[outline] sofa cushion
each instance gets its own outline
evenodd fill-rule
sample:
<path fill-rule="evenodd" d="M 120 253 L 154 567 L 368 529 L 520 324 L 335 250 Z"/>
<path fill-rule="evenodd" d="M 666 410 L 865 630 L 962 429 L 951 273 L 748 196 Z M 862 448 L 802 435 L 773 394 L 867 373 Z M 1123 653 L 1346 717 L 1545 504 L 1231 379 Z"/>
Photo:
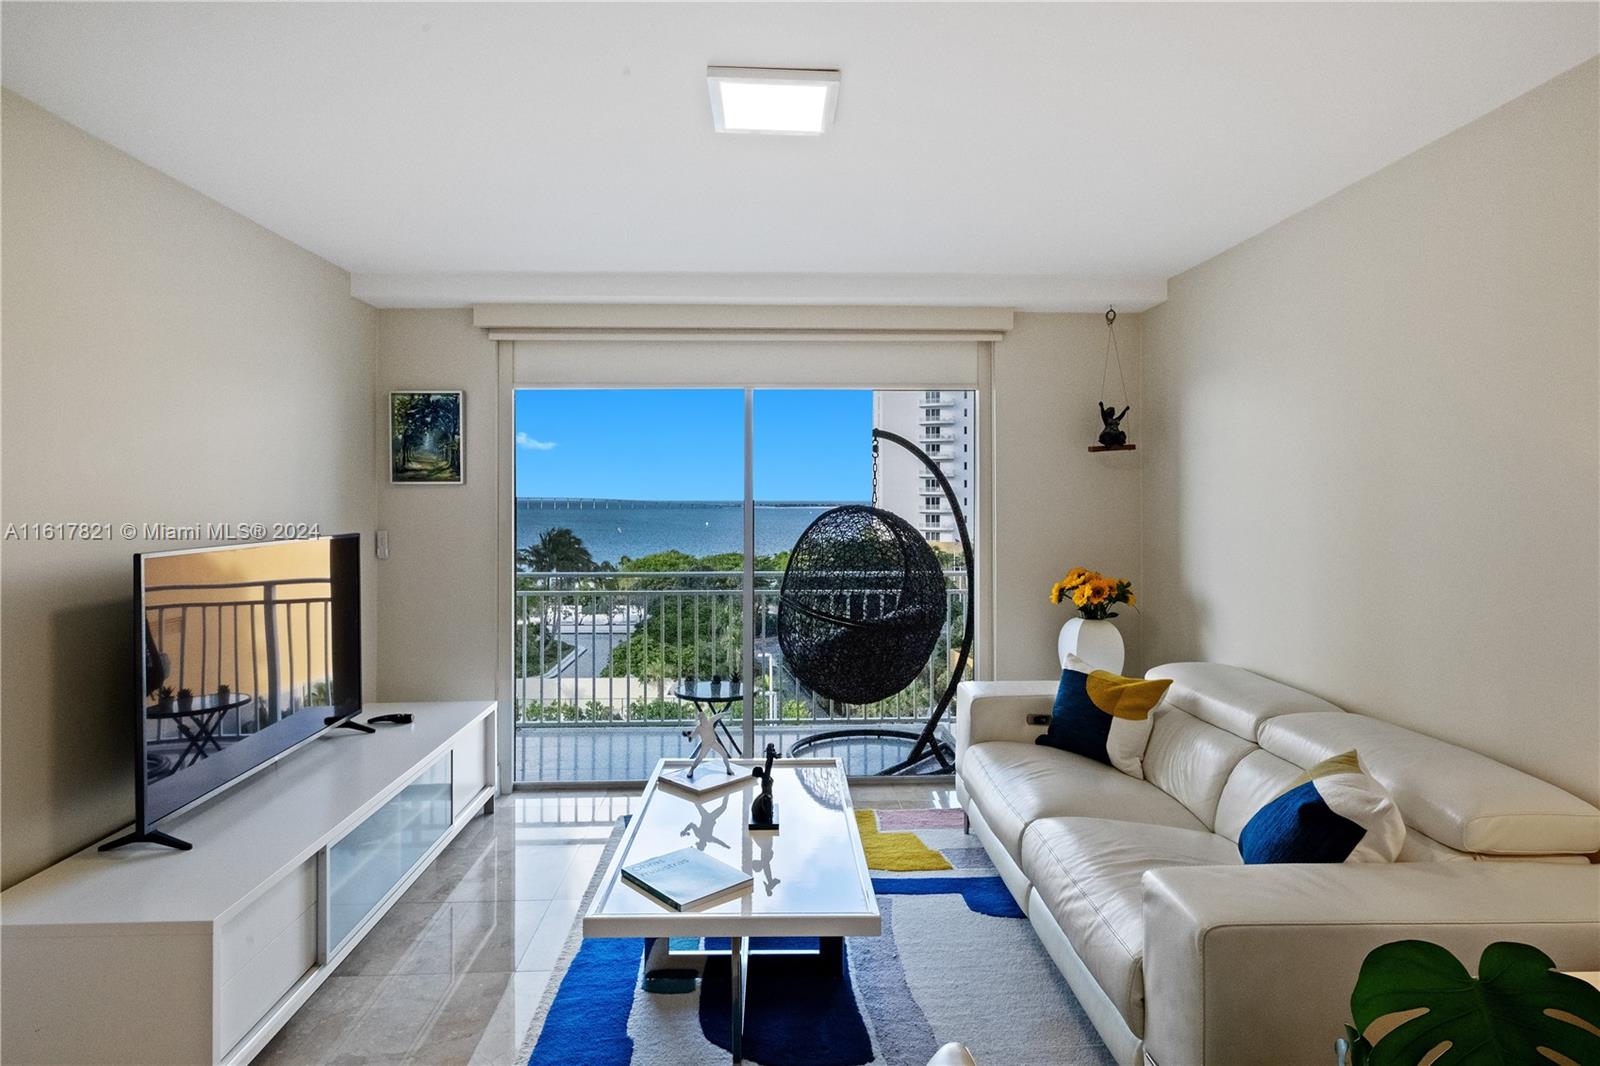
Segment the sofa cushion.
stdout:
<path fill-rule="evenodd" d="M 1038 903 L 1046 907 L 1096 981 L 1115 1005 L 1135 1035 L 1144 1035 L 1144 940 L 1141 879 L 1145 871 L 1175 866 L 1239 865 L 1239 850 L 1229 841 L 1208 831 L 1094 818 L 1048 818 L 1033 823 L 1024 834 L 1021 865 L 1034 887 Z"/>
<path fill-rule="evenodd" d="M 1600 850 L 1600 810 L 1555 786 L 1469 750 L 1363 715 L 1338 712 L 1298 714 L 1271 719 L 1261 727 L 1260 746 L 1303 769 L 1351 748 L 1359 750 L 1364 769 L 1392 795 L 1406 822 L 1439 842 L 1461 851 L 1494 854 L 1589 854 Z"/>
<path fill-rule="evenodd" d="M 1220 797 L 1213 826 L 1215 832 L 1237 843 L 1244 825 L 1266 804 L 1289 789 L 1304 772 L 1301 768 L 1259 748 L 1248 753 L 1233 769 Z"/>
<path fill-rule="evenodd" d="M 1148 670 L 1146 678 L 1170 678 L 1173 682 L 1165 701 L 1210 724 L 1247 740 L 1256 741 L 1261 725 L 1276 716 L 1318 712 L 1339 712 L 1340 708 L 1316 696 L 1238 667 L 1208 662 L 1168 663 Z"/>
<path fill-rule="evenodd" d="M 1306 771 L 1289 789 L 1262 807 L 1247 823 L 1237 842 L 1245 864 L 1300 863 L 1388 863 L 1397 860 L 1407 831 L 1391 796 L 1361 768 L 1355 750 L 1327 759 Z"/>
<path fill-rule="evenodd" d="M 1182 804 L 1153 785 L 1132 778 L 1107 765 L 1078 756 L 1029 743 L 995 741 L 976 745 L 967 750 L 961 769 L 962 780 L 972 802 L 977 803 L 993 833 L 1014 859 L 1020 860 L 1023 829 L 1039 818 L 1072 815 L 1122 819 L 1203 831 L 1205 827 Z"/>
<path fill-rule="evenodd" d="M 1110 765 L 1134 778 L 1144 779 L 1143 760 L 1151 729 L 1150 711 L 1159 703 L 1171 681 L 1130 678 L 1099 669 L 1069 652 L 1063 669 L 1047 732 L 1037 738 L 1036 742 Z"/>
<path fill-rule="evenodd" d="M 1145 751 L 1143 766 L 1145 779 L 1180 801 L 1210 829 L 1213 825 L 1220 797 L 1232 771 L 1250 753 L 1258 750 L 1253 743 L 1200 720 L 1175 706 L 1163 705 L 1153 713 L 1152 735 Z"/>

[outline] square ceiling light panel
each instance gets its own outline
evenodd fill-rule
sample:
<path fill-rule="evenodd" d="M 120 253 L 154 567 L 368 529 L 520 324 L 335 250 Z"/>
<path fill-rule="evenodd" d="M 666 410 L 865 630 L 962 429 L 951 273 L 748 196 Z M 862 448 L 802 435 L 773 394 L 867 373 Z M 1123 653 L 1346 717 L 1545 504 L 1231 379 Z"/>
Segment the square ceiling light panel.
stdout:
<path fill-rule="evenodd" d="M 833 122 L 840 79 L 839 70 L 766 68 L 710 66 L 706 69 L 714 128 L 717 132 L 789 135 L 819 135 L 826 132 Z"/>

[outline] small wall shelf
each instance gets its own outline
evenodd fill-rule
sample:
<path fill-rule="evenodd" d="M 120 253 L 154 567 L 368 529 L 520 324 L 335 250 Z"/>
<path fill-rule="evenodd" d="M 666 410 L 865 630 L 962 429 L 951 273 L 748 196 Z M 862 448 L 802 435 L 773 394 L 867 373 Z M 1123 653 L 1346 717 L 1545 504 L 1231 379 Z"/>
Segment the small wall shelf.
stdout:
<path fill-rule="evenodd" d="M 1124 444 L 1122 445 L 1107 446 L 1101 445 L 1089 446 L 1087 450 L 1092 453 L 1120 451 L 1131 451 L 1136 449 L 1136 445 L 1132 444 Z"/>

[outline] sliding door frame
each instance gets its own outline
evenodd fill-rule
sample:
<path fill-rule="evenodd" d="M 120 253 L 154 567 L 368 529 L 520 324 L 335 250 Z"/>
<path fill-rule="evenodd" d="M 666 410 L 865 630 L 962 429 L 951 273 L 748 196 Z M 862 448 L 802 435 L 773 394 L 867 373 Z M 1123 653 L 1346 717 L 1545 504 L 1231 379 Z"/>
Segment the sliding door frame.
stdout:
<path fill-rule="evenodd" d="M 490 333 L 497 342 L 497 571 L 497 682 L 500 791 L 629 786 L 638 782 L 563 781 L 559 782 L 517 782 L 515 772 L 516 759 L 514 645 L 516 520 L 515 509 L 515 395 L 518 388 L 595 389 L 711 388 L 743 390 L 745 403 L 745 439 L 742 603 L 747 631 L 754 620 L 754 395 L 759 389 L 785 390 L 801 388 L 883 390 L 922 388 L 975 392 L 977 474 L 974 501 L 978 588 L 968 592 L 975 597 L 974 675 L 981 680 L 993 676 L 995 628 L 993 551 L 995 518 L 993 386 L 994 336 L 874 337 L 886 347 L 902 347 L 906 340 L 967 341 L 974 345 L 974 371 L 962 381 L 931 377 L 911 384 L 904 380 L 838 382 L 825 379 L 760 381 L 747 374 L 744 381 L 685 380 L 675 375 L 652 376 L 648 362 L 630 367 L 625 380 L 615 379 L 616 367 L 590 369 L 591 376 L 564 375 L 551 381 L 518 380 L 516 351 L 519 341 L 615 341 L 625 339 L 613 334 L 544 335 Z M 773 337 L 714 334 L 702 337 L 672 335 L 672 348 L 681 343 L 769 342 Z M 755 735 L 753 689 L 746 688 L 743 706 L 742 749 L 752 757 Z M 747 679 L 754 676 L 753 633 L 747 632 L 742 642 L 742 673 Z M 668 337 L 626 337 L 659 347 Z M 851 343 L 868 339 L 852 335 Z"/>

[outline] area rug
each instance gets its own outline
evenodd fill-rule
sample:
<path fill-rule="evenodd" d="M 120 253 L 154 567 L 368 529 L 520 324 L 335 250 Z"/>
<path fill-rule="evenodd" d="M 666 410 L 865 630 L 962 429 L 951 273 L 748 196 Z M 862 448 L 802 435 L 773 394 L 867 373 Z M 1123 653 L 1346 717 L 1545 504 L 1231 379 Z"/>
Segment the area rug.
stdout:
<path fill-rule="evenodd" d="M 956 1039 L 968 1045 L 983 1066 L 1111 1066 L 1111 1057 L 977 841 L 963 832 L 960 810 L 862 810 L 856 813 L 884 924 L 881 937 L 847 939 L 845 972 L 820 973 L 821 960 L 807 955 L 754 956 L 750 963 L 746 1013 L 745 1062 L 757 1066 L 924 1066 L 940 1044 Z M 583 939 L 578 920 L 523 1044 L 530 1066 L 707 1066 L 728 1061 L 729 977 L 725 959 L 710 959 L 700 981 L 652 983 L 672 991 L 643 991 L 644 939 Z M 620 821 L 584 898 L 587 905 L 622 833 Z"/>

